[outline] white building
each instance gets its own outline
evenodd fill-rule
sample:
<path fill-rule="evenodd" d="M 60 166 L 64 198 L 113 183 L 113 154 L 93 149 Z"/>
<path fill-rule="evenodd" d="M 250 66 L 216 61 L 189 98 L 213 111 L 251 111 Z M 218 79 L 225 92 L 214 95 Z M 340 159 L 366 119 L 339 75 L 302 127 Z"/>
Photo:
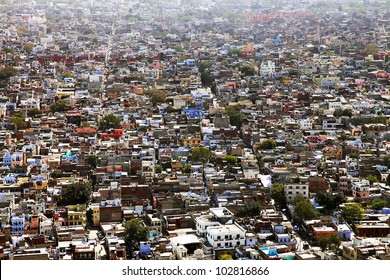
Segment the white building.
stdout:
<path fill-rule="evenodd" d="M 307 119 L 303 119 L 299 120 L 299 125 L 301 130 L 309 130 L 313 129 L 313 120 L 310 118 L 305 118 Z"/>
<path fill-rule="evenodd" d="M 233 224 L 215 226 L 211 226 L 207 228 L 207 232 L 206 237 L 209 243 L 213 248 L 214 250 L 223 249 L 233 249 L 239 246 L 246 244 L 246 231 L 242 227 L 235 223 Z"/>
<path fill-rule="evenodd" d="M 207 233 L 207 228 L 211 226 L 218 226 L 222 224 L 220 223 L 214 219 L 213 219 L 211 215 L 203 215 L 199 217 L 198 216 L 195 220 L 196 224 L 196 231 L 197 235 L 205 237 Z"/>
<path fill-rule="evenodd" d="M 286 184 L 285 187 L 285 193 L 287 201 L 290 202 L 296 197 L 300 194 L 301 195 L 305 198 L 308 198 L 309 196 L 309 188 L 308 184 Z"/>
<path fill-rule="evenodd" d="M 39 100 L 33 98 L 29 98 L 25 100 L 21 100 L 19 107 L 24 111 L 28 112 L 34 109 L 40 109 L 40 104 Z"/>
<path fill-rule="evenodd" d="M 328 116 L 323 118 L 322 129 L 326 130 L 328 129 L 332 129 L 332 130 L 336 129 L 337 124 L 338 124 L 336 120 L 333 116 Z"/>
<path fill-rule="evenodd" d="M 276 65 L 274 61 L 268 60 L 269 61 L 264 61 L 261 63 L 260 72 L 261 76 L 271 76 L 276 70 Z"/>

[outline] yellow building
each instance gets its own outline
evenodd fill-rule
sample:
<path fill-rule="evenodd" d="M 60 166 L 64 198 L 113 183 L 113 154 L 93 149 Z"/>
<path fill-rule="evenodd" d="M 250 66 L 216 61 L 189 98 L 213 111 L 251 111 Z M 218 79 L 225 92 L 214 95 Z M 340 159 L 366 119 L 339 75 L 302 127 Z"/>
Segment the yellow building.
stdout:
<path fill-rule="evenodd" d="M 85 225 L 86 221 L 86 207 L 87 206 L 78 204 L 79 205 L 71 205 L 67 206 L 67 208 L 68 226 L 77 225 Z"/>
<path fill-rule="evenodd" d="M 186 146 L 199 147 L 201 144 L 201 137 L 199 133 L 194 134 L 196 135 L 186 135 L 182 137 L 183 145 L 185 148 Z"/>
<path fill-rule="evenodd" d="M 341 160 L 342 158 L 342 150 L 341 146 L 337 147 L 333 146 L 331 147 L 327 147 L 323 149 L 323 157 L 328 158 L 338 159 Z"/>
<path fill-rule="evenodd" d="M 92 212 L 92 218 L 93 226 L 97 227 L 98 226 L 100 225 L 100 205 L 97 203 L 93 203 L 95 204 L 92 204 L 90 208 L 91 208 Z"/>

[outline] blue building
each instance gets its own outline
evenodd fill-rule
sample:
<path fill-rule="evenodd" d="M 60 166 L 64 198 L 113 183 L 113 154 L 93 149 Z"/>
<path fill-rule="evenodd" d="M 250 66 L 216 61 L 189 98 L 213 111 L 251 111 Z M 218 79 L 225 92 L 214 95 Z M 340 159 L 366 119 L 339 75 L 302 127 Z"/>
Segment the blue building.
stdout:
<path fill-rule="evenodd" d="M 197 107 L 199 108 L 186 108 L 184 111 L 184 112 L 188 119 L 198 119 L 203 120 L 204 118 L 204 113 L 202 109 L 202 108 Z"/>

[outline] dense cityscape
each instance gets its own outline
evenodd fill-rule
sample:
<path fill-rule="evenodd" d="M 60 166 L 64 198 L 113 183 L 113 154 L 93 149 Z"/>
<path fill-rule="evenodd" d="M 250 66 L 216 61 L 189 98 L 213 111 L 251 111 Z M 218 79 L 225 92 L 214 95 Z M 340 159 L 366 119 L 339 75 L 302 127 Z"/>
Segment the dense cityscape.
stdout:
<path fill-rule="evenodd" d="M 0 260 L 390 260 L 390 0 L 338 1 L 312 0 L 174 0 L 76 0 L 2 0 L 0 8 Z"/>

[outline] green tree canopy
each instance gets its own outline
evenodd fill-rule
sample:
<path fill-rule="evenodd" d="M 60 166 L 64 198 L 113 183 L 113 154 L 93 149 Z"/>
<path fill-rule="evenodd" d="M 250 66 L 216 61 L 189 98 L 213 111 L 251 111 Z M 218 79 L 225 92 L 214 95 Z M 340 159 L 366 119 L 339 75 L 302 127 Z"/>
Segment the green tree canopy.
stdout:
<path fill-rule="evenodd" d="M 386 200 L 382 199 L 377 199 L 373 201 L 369 204 L 371 205 L 368 205 L 368 209 L 379 210 L 384 209 L 382 208 L 388 207 L 388 202 Z"/>
<path fill-rule="evenodd" d="M 339 234 L 334 234 L 327 236 L 323 236 L 318 239 L 318 246 L 324 251 L 328 249 L 337 249 L 338 247 L 341 243 L 341 241 L 338 235 Z"/>
<path fill-rule="evenodd" d="M 27 115 L 30 117 L 33 117 L 42 115 L 41 109 L 40 111 L 38 108 L 35 108 L 29 111 L 28 111 Z"/>
<path fill-rule="evenodd" d="M 165 103 L 167 97 L 164 91 L 160 90 L 156 88 L 152 88 L 152 89 L 145 90 L 145 95 L 149 97 L 153 104 Z"/>
<path fill-rule="evenodd" d="M 25 118 L 19 115 L 14 115 L 16 116 L 13 116 L 10 122 L 12 126 L 13 126 L 15 130 L 22 130 L 27 128 L 28 127 L 28 123 L 25 120 Z"/>
<path fill-rule="evenodd" d="M 286 199 L 284 186 L 282 184 L 276 183 L 274 185 L 273 183 L 270 189 L 271 198 L 274 199 L 275 202 L 280 208 L 284 208 L 286 204 Z"/>
<path fill-rule="evenodd" d="M 240 57 L 241 55 L 241 50 L 239 49 L 235 49 L 237 50 L 232 50 L 228 51 L 228 54 L 226 55 L 231 56 L 236 56 Z"/>
<path fill-rule="evenodd" d="M 95 155 L 87 155 L 85 159 L 86 163 L 92 167 L 92 168 L 96 168 L 97 167 L 98 157 Z"/>
<path fill-rule="evenodd" d="M 255 68 L 252 66 L 245 66 L 241 67 L 240 71 L 246 76 L 254 76 L 256 73 Z"/>
<path fill-rule="evenodd" d="M 234 165 L 236 164 L 238 160 L 236 156 L 230 155 L 226 155 L 224 158 L 229 165 Z"/>
<path fill-rule="evenodd" d="M 349 204 L 344 207 L 341 213 L 341 217 L 346 221 L 349 223 L 352 223 L 353 221 L 362 220 L 364 216 L 364 210 L 361 206 L 360 204 Z"/>
<path fill-rule="evenodd" d="M 190 164 L 186 164 L 182 169 L 182 172 L 185 174 L 190 174 L 192 170 L 192 166 Z"/>
<path fill-rule="evenodd" d="M 34 47 L 34 44 L 29 43 L 25 43 L 24 46 L 24 50 L 29 54 L 31 53 Z"/>
<path fill-rule="evenodd" d="M 345 198 L 342 194 L 338 193 L 332 194 L 334 193 L 326 192 L 320 192 L 315 196 L 315 200 L 319 205 L 323 207 L 321 211 L 322 214 L 329 215 L 333 213 L 336 209 L 338 209 L 339 205 L 345 202 Z"/>
<path fill-rule="evenodd" d="M 57 101 L 53 104 L 52 104 L 50 108 L 53 113 L 58 112 L 64 112 L 68 104 L 68 101 L 66 100 L 60 100 L 58 101 Z"/>
<path fill-rule="evenodd" d="M 124 238 L 127 250 L 131 257 L 132 254 L 135 250 L 139 249 L 141 240 L 142 241 L 147 241 L 148 237 L 148 231 L 147 227 L 144 226 L 142 220 L 138 218 L 134 218 L 126 222 L 124 226 L 125 228 L 124 234 Z"/>
<path fill-rule="evenodd" d="M 238 210 L 235 215 L 237 217 L 253 217 L 259 215 L 261 211 L 261 205 L 257 202 L 251 201 L 253 202 L 246 203 L 239 209 Z"/>
<path fill-rule="evenodd" d="M 366 47 L 366 54 L 369 55 L 373 55 L 378 53 L 378 49 L 379 50 L 377 45 L 373 44 L 368 44 Z"/>
<path fill-rule="evenodd" d="M 201 162 L 206 163 L 210 158 L 212 154 L 210 150 L 208 148 L 204 147 L 196 147 L 192 149 L 191 154 L 192 160 L 195 162 Z"/>
<path fill-rule="evenodd" d="M 239 130 L 241 128 L 243 121 L 244 116 L 240 111 L 238 107 L 233 106 L 229 106 L 224 109 L 223 114 L 229 117 L 230 119 L 230 123 L 232 126 L 236 126 Z"/>
<path fill-rule="evenodd" d="M 390 167 L 390 155 L 385 155 L 382 160 L 381 164 L 388 167 L 389 169 Z"/>
<path fill-rule="evenodd" d="M 294 198 L 293 202 L 294 208 L 294 214 L 295 218 L 299 221 L 305 220 L 312 219 L 318 216 L 318 214 L 314 206 L 306 199 L 303 196 L 299 195 Z"/>
<path fill-rule="evenodd" d="M 61 197 L 59 203 L 61 205 L 65 206 L 67 205 L 84 204 L 88 202 L 90 198 L 92 191 L 92 187 L 90 183 L 84 182 L 77 182 L 79 183 L 75 183 L 68 185 L 66 185 L 62 186 L 61 193 Z"/>
<path fill-rule="evenodd" d="M 370 186 L 371 185 L 374 183 L 378 182 L 378 180 L 376 176 L 371 174 L 370 174 L 365 178 L 370 182 Z"/>
<path fill-rule="evenodd" d="M 336 109 L 333 114 L 335 117 L 339 117 L 344 116 L 352 117 L 353 113 L 354 112 L 350 109 Z"/>
<path fill-rule="evenodd" d="M 11 77 L 15 76 L 19 74 L 19 70 L 13 67 L 5 67 L 1 69 L 0 70 L 0 81 L 5 81 L 9 79 Z"/>
<path fill-rule="evenodd" d="M 206 70 L 207 69 L 210 67 L 210 63 L 207 61 L 202 61 L 202 62 L 198 64 L 198 70 L 200 73 L 204 73 Z"/>
<path fill-rule="evenodd" d="M 159 174 L 162 173 L 163 169 L 164 168 L 160 165 L 155 165 L 155 173 Z"/>
<path fill-rule="evenodd" d="M 215 80 L 209 73 L 205 72 L 201 73 L 201 81 L 203 86 L 206 87 L 211 87 L 213 84 Z"/>
<path fill-rule="evenodd" d="M 263 142 L 257 143 L 257 148 L 261 150 L 265 150 L 274 149 L 276 148 L 276 141 L 272 139 L 269 139 L 265 140 L 261 141 Z"/>
<path fill-rule="evenodd" d="M 99 128 L 103 131 L 107 130 L 108 129 L 116 129 L 121 127 L 121 123 L 122 119 L 114 114 L 110 113 L 112 114 L 105 115 L 101 120 L 99 124 Z"/>

